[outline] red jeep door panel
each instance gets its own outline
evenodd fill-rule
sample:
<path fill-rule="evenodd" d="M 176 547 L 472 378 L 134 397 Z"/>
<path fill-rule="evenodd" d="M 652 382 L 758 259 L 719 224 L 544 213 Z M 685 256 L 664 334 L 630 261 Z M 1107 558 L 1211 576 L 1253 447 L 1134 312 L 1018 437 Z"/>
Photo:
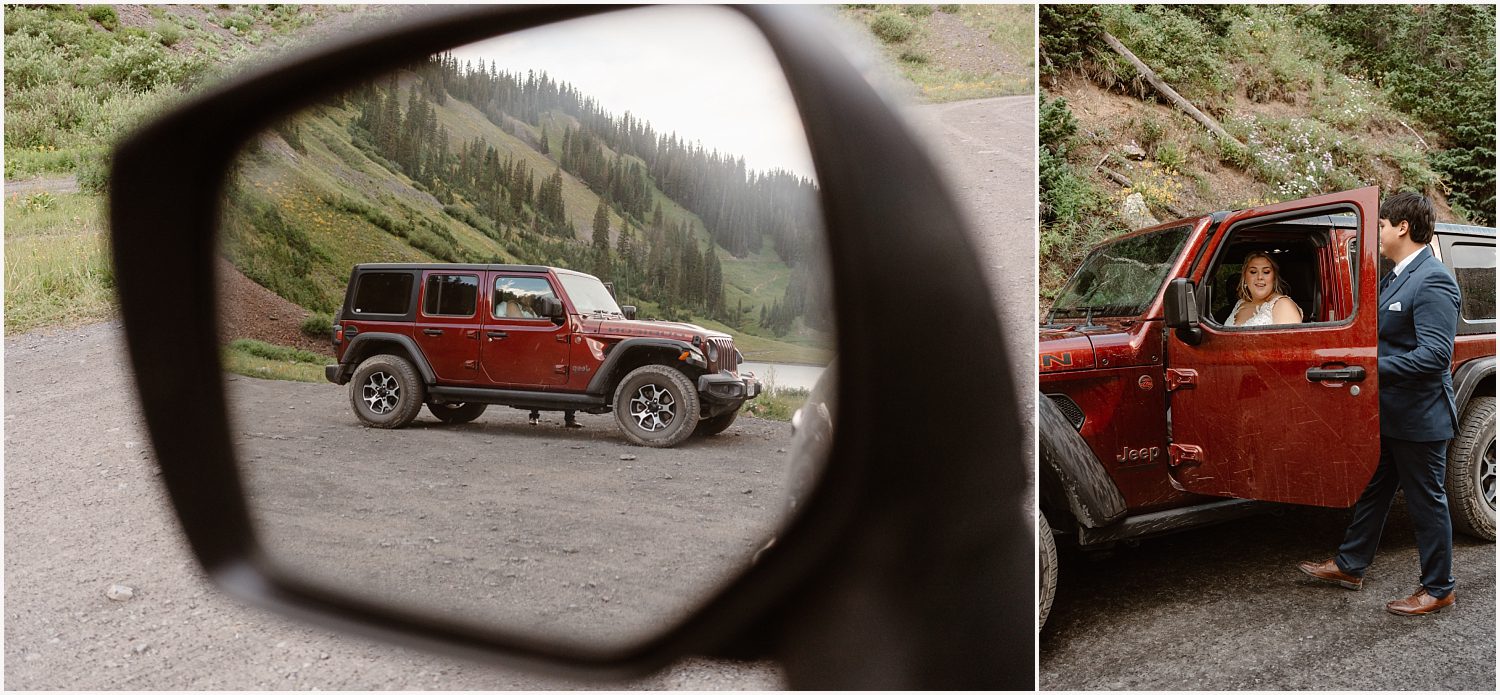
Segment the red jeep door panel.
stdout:
<path fill-rule="evenodd" d="M 1353 319 L 1333 324 L 1227 329 L 1205 321 L 1200 345 L 1188 345 L 1171 330 L 1168 341 L 1168 382 L 1176 386 L 1169 395 L 1172 440 L 1169 463 L 1173 483 L 1182 489 L 1202 494 L 1333 507 L 1352 506 L 1377 465 L 1380 441 L 1377 378 L 1377 264 L 1378 190 L 1374 187 L 1246 210 L 1227 217 L 1216 233 L 1223 248 L 1225 232 L 1288 212 L 1343 205 L 1360 216 L 1356 301 Z M 1350 368 L 1363 369 L 1363 381 L 1313 380 L 1347 375 Z M 1211 264 L 1206 261 L 1194 271 L 1196 283 L 1206 275 Z M 1321 279 L 1326 288 L 1343 273 Z"/>
<path fill-rule="evenodd" d="M 423 273 L 421 294 L 413 336 L 440 383 L 465 383 L 479 380 L 481 373 L 478 362 L 480 347 L 480 331 L 483 321 L 478 299 L 483 274 L 478 272 L 430 270 Z"/>
<path fill-rule="evenodd" d="M 520 388 L 565 385 L 569 377 L 570 333 L 567 322 L 560 326 L 532 311 L 532 301 L 540 296 L 562 297 L 545 275 L 491 272 L 485 286 L 488 296 L 484 325 L 480 338 L 481 348 L 480 360 L 487 379 L 493 384 Z"/>

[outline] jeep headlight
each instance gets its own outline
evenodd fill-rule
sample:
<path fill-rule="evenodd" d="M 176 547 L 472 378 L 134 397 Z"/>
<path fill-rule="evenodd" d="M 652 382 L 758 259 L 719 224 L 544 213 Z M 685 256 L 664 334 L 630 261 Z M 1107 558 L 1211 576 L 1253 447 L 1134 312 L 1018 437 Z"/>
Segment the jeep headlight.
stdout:
<path fill-rule="evenodd" d="M 709 340 L 706 352 L 709 363 L 717 363 L 719 355 L 717 346 L 715 342 Z"/>

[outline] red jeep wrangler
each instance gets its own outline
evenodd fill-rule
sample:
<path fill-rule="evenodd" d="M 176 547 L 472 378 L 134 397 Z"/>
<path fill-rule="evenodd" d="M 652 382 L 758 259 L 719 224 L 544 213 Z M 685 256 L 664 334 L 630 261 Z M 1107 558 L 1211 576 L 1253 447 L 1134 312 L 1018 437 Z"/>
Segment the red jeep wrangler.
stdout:
<path fill-rule="evenodd" d="M 1056 534 L 1069 536 L 1088 549 L 1242 515 L 1263 501 L 1345 508 L 1354 505 L 1379 460 L 1376 285 L 1390 264 L 1377 255 L 1378 189 L 1370 188 L 1171 222 L 1112 239 L 1092 250 L 1058 296 L 1039 333 L 1040 533 L 1041 619 L 1044 623 L 1056 582 Z M 1492 540 L 1495 536 L 1495 229 L 1438 223 L 1431 250 L 1457 277 L 1463 296 L 1452 367 L 1461 428 L 1450 448 L 1446 482 L 1455 529 Z M 1228 328 L 1244 258 L 1255 250 L 1274 258 L 1305 320 L 1299 324 Z"/>
<path fill-rule="evenodd" d="M 760 394 L 761 386 L 752 374 L 737 372 L 743 359 L 728 335 L 689 324 L 635 320 L 635 306 L 620 307 L 604 284 L 593 276 L 558 268 L 520 265 L 364 264 L 354 267 L 332 337 L 339 363 L 325 368 L 328 380 L 340 385 L 352 382 L 349 401 L 357 417 L 371 427 L 399 428 L 414 420 L 424 402 L 435 417 L 450 424 L 474 421 L 490 403 L 533 411 L 576 411 L 598 414 L 614 411 L 621 430 L 633 443 L 668 448 L 695 434 L 712 436 L 731 426 L 743 402 Z"/>

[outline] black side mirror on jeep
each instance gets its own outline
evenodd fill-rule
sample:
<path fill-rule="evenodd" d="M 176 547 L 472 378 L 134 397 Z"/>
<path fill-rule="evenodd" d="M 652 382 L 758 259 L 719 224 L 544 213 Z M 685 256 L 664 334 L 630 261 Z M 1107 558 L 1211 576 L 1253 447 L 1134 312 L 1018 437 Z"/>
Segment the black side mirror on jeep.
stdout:
<path fill-rule="evenodd" d="M 633 305 L 624 305 L 620 307 L 624 318 L 630 320 L 634 320 L 637 315 L 637 307 Z"/>
<path fill-rule="evenodd" d="M 1200 317 L 1196 294 L 1196 289 L 1192 282 L 1185 278 L 1175 278 L 1168 284 L 1165 296 L 1166 325 L 1176 330 L 1178 337 L 1190 346 L 1201 343 L 1203 336 L 1200 324 Z"/>
<path fill-rule="evenodd" d="M 540 315 L 549 318 L 554 319 L 563 318 L 565 310 L 561 300 L 554 297 L 541 297 L 536 300 L 536 309 Z"/>

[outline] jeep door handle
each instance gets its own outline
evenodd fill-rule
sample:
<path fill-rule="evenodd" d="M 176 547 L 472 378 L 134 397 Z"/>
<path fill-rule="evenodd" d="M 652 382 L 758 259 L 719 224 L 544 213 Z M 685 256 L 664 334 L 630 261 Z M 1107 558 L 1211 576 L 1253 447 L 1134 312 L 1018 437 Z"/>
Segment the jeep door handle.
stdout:
<path fill-rule="evenodd" d="M 1365 380 L 1365 370 L 1358 366 L 1337 368 L 1327 368 L 1317 367 L 1306 370 L 1306 377 L 1311 382 L 1334 381 L 1347 381 L 1356 382 Z"/>
<path fill-rule="evenodd" d="M 444 334 L 443 330 L 439 329 L 423 329 L 423 334 L 430 336 L 440 336 Z"/>
<path fill-rule="evenodd" d="M 501 331 L 487 331 L 486 334 L 490 339 L 503 339 L 508 337 L 508 333 Z"/>

